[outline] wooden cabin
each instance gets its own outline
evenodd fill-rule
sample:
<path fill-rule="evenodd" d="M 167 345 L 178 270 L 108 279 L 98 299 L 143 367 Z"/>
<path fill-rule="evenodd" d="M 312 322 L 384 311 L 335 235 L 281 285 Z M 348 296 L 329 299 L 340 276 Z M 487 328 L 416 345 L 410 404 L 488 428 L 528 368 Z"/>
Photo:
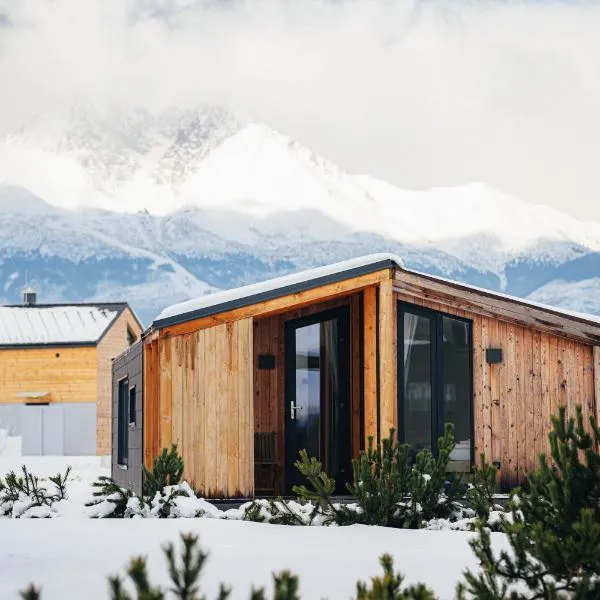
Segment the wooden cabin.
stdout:
<path fill-rule="evenodd" d="M 373 255 L 207 296 L 164 309 L 143 337 L 142 352 L 132 368 L 143 372 L 143 461 L 148 467 L 161 449 L 176 442 L 185 462 L 185 478 L 207 497 L 250 497 L 262 494 L 287 494 L 299 479 L 293 464 L 302 448 L 320 459 L 341 488 L 351 477 L 351 461 L 367 443 L 368 438 L 382 439 L 393 427 L 400 439 L 417 449 L 429 448 L 435 453 L 445 422 L 454 422 L 457 445 L 452 457 L 451 469 L 468 471 L 481 452 L 499 466 L 504 487 L 516 485 L 537 462 L 537 454 L 546 450 L 551 415 L 563 404 L 572 413 L 581 404 L 585 417 L 600 413 L 600 318 L 575 314 L 405 269 L 398 257 Z M 142 468 L 130 462 L 127 468 Z"/>
<path fill-rule="evenodd" d="M 126 303 L 65 304 L 37 304 L 34 292 L 27 291 L 23 305 L 0 306 L 0 429 L 7 430 L 10 435 L 21 436 L 23 455 L 109 455 L 111 446 L 111 360 L 140 338 L 142 326 Z"/>

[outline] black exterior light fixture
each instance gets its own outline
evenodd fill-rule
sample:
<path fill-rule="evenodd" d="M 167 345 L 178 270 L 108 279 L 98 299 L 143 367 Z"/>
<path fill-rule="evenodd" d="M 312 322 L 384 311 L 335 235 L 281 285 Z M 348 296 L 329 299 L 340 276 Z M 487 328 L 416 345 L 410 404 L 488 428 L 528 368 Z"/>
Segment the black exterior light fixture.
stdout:
<path fill-rule="evenodd" d="M 503 352 L 502 348 L 486 348 L 486 362 L 489 364 L 498 364 L 502 363 L 503 359 Z"/>

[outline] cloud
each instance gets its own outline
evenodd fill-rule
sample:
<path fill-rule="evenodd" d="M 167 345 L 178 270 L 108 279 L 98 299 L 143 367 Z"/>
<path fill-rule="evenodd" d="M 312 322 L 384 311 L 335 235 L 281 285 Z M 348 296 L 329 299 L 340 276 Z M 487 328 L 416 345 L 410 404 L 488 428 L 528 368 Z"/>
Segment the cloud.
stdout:
<path fill-rule="evenodd" d="M 407 188 L 451 185 L 480 180 L 534 202 L 550 204 L 584 218 L 600 220 L 600 179 L 596 176 L 600 144 L 600 4 L 596 2 L 554 2 L 347 0 L 202 0 L 0 0 L 0 132 L 10 131 L 35 115 L 68 106 L 75 101 L 158 110 L 164 106 L 217 102 L 241 107 L 353 172 L 366 172 Z"/>

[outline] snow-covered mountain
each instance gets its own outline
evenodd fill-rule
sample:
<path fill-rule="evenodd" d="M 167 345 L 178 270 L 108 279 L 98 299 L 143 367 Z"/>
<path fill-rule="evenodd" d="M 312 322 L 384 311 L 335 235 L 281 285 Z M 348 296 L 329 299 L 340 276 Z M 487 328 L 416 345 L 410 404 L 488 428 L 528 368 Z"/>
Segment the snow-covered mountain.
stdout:
<path fill-rule="evenodd" d="M 352 175 L 263 124 L 244 120 L 221 108 L 204 108 L 193 111 L 170 110 L 157 115 L 141 110 L 124 113 L 77 107 L 68 115 L 45 115 L 0 141 L 0 300 L 15 302 L 26 280 L 37 287 L 43 300 L 86 299 L 128 299 L 147 323 L 164 305 L 196 295 L 374 251 L 391 251 L 403 256 L 407 266 L 575 309 L 599 313 L 600 224 L 583 222 L 548 207 L 532 205 L 479 183 L 453 188 L 407 191 L 367 176 Z"/>

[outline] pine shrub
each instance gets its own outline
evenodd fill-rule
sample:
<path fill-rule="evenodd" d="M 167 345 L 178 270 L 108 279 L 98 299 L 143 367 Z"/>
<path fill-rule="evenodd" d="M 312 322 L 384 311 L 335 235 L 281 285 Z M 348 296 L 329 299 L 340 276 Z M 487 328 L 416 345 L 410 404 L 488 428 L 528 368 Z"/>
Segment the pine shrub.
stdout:
<path fill-rule="evenodd" d="M 4 479 L 0 478 L 0 516 L 10 515 L 15 518 L 26 516 L 46 517 L 51 516 L 51 509 L 55 503 L 67 498 L 67 484 L 72 468 L 68 466 L 64 474 L 58 474 L 48 479 L 50 486 L 37 476 L 28 471 L 25 465 L 22 465 L 20 476 L 14 471 L 9 472 Z M 34 512 L 37 507 L 46 510 Z"/>
<path fill-rule="evenodd" d="M 102 518 L 126 518 L 131 516 L 130 503 L 136 500 L 141 502 L 134 493 L 129 490 L 122 488 L 113 478 L 106 476 L 100 476 L 92 485 L 95 490 L 93 494 L 94 499 L 86 504 L 86 507 L 96 507 L 91 516 Z"/>
<path fill-rule="evenodd" d="M 472 476 L 466 494 L 466 499 L 469 506 L 474 509 L 478 516 L 487 522 L 491 511 L 501 508 L 494 503 L 494 497 L 497 487 L 497 468 L 487 462 L 483 452 L 480 456 L 480 461 L 479 466 L 473 469 Z"/>
<path fill-rule="evenodd" d="M 421 528 L 426 521 L 436 518 L 442 519 L 462 517 L 461 500 L 467 490 L 459 475 L 448 472 L 448 465 L 454 445 L 454 427 L 447 423 L 444 435 L 438 442 L 439 454 L 435 458 L 429 450 L 422 450 L 415 457 L 407 444 L 399 444 L 394 439 L 394 429 L 390 430 L 390 435 L 374 448 L 370 438 L 368 450 L 361 452 L 359 457 L 353 460 L 353 483 L 346 485 L 355 502 L 347 505 L 335 504 L 332 499 L 336 481 L 323 473 L 321 463 L 302 450 L 296 466 L 306 478 L 309 486 L 294 486 L 294 491 L 303 501 L 314 502 L 319 512 L 325 515 L 324 523 L 335 522 L 340 525 L 356 523 L 404 528 Z"/>
<path fill-rule="evenodd" d="M 373 577 L 369 585 L 359 581 L 357 585 L 357 595 L 356 600 L 435 600 L 434 594 L 422 583 L 410 586 L 402 590 L 403 576 L 393 571 L 393 560 L 390 555 L 386 554 L 379 559 L 384 572 L 383 577 Z"/>
<path fill-rule="evenodd" d="M 163 448 L 161 454 L 154 459 L 152 469 L 148 470 L 144 465 L 143 470 L 143 496 L 153 498 L 157 492 L 161 492 L 166 487 L 180 484 L 183 473 L 185 463 L 177 451 L 177 445 L 173 444 L 170 450 Z"/>
<path fill-rule="evenodd" d="M 458 588 L 459 599 L 514 600 L 536 599 L 551 600 L 567 599 L 588 600 L 600 598 L 600 455 L 597 448 L 600 443 L 600 431 L 594 419 L 590 419 L 592 434 L 585 431 L 581 408 L 577 407 L 576 418 L 566 419 L 565 409 L 561 407 L 559 417 L 553 417 L 553 429 L 549 435 L 552 463 L 542 454 L 539 459 L 539 467 L 527 476 L 527 489 L 514 491 L 509 502 L 510 517 L 504 520 L 503 531 L 507 534 L 511 549 L 496 555 L 492 552 L 489 530 L 482 524 L 478 526 L 479 535 L 471 545 L 481 565 L 480 573 L 465 572 L 465 580 Z"/>

